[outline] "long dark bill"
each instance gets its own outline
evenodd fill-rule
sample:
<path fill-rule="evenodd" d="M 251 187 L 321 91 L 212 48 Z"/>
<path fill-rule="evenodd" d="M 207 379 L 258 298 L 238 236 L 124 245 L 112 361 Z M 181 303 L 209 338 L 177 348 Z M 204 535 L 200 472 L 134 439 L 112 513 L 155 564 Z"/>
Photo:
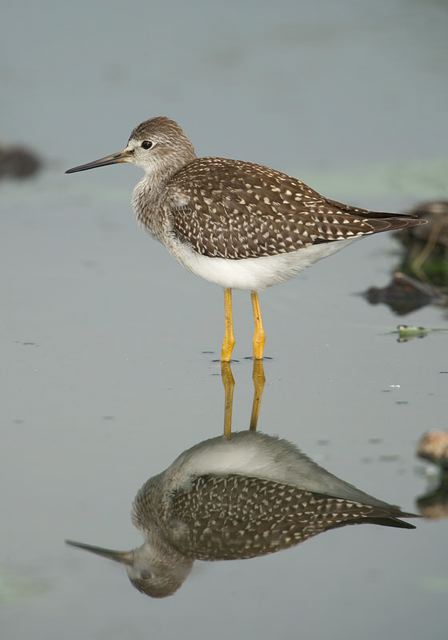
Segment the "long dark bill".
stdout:
<path fill-rule="evenodd" d="M 114 154 L 109 155 L 94 161 L 81 165 L 69 169 L 64 173 L 68 174 L 87 170 L 109 165 L 126 162 L 129 160 L 130 154 L 128 151 L 124 150 Z"/>
<path fill-rule="evenodd" d="M 123 564 L 132 565 L 133 561 L 133 551 L 119 551 L 107 549 L 74 541 L 70 540 L 65 540 L 66 544 L 95 554 L 115 561 Z"/>

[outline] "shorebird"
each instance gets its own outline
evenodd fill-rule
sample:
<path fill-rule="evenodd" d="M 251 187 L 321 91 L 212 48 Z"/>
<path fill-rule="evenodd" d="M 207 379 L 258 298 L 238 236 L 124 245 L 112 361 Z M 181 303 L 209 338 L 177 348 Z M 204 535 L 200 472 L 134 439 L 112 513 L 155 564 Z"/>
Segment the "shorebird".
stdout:
<path fill-rule="evenodd" d="M 133 505 L 132 521 L 145 537 L 143 545 L 127 553 L 67 540 L 68 544 L 116 561 L 125 566 L 131 583 L 140 591 L 152 597 L 164 597 L 173 594 L 187 578 L 195 560 L 224 560 L 247 559 L 272 553 L 294 546 L 319 533 L 346 525 L 367 523 L 410 529 L 416 527 L 398 518 L 417 517 L 371 496 L 335 476 L 316 464 L 288 441 L 253 431 L 233 433 L 231 439 L 217 437 L 202 442 L 182 453 L 164 472 L 149 479 L 138 492 Z"/>
<path fill-rule="evenodd" d="M 138 220 L 186 268 L 205 279 L 224 287 L 225 332 L 221 352 L 221 361 L 230 361 L 235 342 L 232 315 L 232 288 L 250 290 L 254 321 L 253 352 L 255 360 L 263 357 L 265 336 L 258 294 L 260 290 L 286 280 L 318 260 L 334 253 L 359 237 L 384 231 L 404 229 L 425 222 L 412 216 L 374 212 L 351 206 L 326 198 L 299 180 L 276 170 L 253 163 L 217 157 L 197 157 L 192 144 L 179 125 L 168 117 L 156 117 L 140 124 L 132 131 L 126 147 L 122 151 L 70 169 L 65 173 L 72 173 L 118 163 L 134 163 L 146 174 L 133 191 L 133 204 Z"/>

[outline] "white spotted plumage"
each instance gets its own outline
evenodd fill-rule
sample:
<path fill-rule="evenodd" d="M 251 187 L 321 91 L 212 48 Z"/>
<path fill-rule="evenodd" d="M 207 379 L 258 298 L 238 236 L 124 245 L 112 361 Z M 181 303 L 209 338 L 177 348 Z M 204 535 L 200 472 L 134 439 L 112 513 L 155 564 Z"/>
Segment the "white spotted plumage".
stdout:
<path fill-rule="evenodd" d="M 282 282 L 323 257 L 333 254 L 357 237 L 389 230 L 396 230 L 419 225 L 426 221 L 415 217 L 368 211 L 326 198 L 301 181 L 284 173 L 254 163 L 217 157 L 197 157 L 190 141 L 177 123 L 165 117 L 157 117 L 142 123 L 133 130 L 127 146 L 122 152 L 69 170 L 73 172 L 119 162 L 130 162 L 142 168 L 146 174 L 134 189 L 133 204 L 139 222 L 177 258 L 190 271 L 224 287 L 257 290 Z"/>

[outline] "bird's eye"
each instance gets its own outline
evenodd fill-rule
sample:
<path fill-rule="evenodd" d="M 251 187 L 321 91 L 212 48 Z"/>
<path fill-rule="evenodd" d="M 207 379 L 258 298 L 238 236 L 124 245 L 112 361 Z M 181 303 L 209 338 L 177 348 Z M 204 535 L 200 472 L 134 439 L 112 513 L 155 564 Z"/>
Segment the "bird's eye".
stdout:
<path fill-rule="evenodd" d="M 144 570 L 142 570 L 139 577 L 143 580 L 147 580 L 151 579 L 152 575 L 150 571 Z"/>
<path fill-rule="evenodd" d="M 152 141 L 146 140 L 141 143 L 141 147 L 146 150 L 150 149 L 153 145 Z"/>

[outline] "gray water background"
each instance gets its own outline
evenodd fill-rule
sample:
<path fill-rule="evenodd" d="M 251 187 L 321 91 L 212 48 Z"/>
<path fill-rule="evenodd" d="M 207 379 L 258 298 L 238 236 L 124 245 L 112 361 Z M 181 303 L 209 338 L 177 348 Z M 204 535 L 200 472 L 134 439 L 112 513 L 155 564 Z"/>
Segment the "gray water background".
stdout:
<path fill-rule="evenodd" d="M 175 597 L 155 602 L 135 592 L 118 566 L 64 547 L 66 537 L 117 548 L 130 548 L 140 541 L 129 520 L 130 503 L 141 483 L 167 466 L 183 449 L 222 431 L 222 389 L 216 362 L 223 324 L 221 290 L 188 274 L 137 227 L 130 211 L 130 192 L 139 174 L 131 167 L 111 167 L 74 176 L 63 176 L 64 169 L 122 148 L 134 124 L 153 115 L 166 114 L 181 122 L 201 155 L 220 155 L 254 160 L 294 174 L 327 195 L 379 210 L 403 210 L 422 199 L 447 197 L 448 3 L 434 0 L 267 2 L 10 2 L 2 1 L 0 30 L 0 140 L 29 144 L 48 161 L 42 175 L 26 183 L 0 183 L 1 370 L 0 526 L 0 622 L 2 639 L 155 638 L 307 638 L 446 638 L 446 601 L 448 590 L 447 521 L 420 521 L 416 532 L 357 526 L 327 533 L 284 553 L 250 561 L 197 565 L 193 575 Z M 266 388 L 259 429 L 288 438 L 336 475 L 381 498 L 413 511 L 416 497 L 427 490 L 431 469 L 415 459 L 415 444 L 426 429 L 447 428 L 448 339 L 441 333 L 400 345 L 389 332 L 398 321 L 385 306 L 370 307 L 356 294 L 371 285 L 385 285 L 397 259 L 394 238 L 383 235 L 363 240 L 261 298 L 267 332 Z M 247 428 L 251 399 L 251 319 L 248 295 L 236 294 L 235 428 Z M 442 328 L 447 322 L 440 310 L 427 307 L 405 318 L 407 323 Z"/>

